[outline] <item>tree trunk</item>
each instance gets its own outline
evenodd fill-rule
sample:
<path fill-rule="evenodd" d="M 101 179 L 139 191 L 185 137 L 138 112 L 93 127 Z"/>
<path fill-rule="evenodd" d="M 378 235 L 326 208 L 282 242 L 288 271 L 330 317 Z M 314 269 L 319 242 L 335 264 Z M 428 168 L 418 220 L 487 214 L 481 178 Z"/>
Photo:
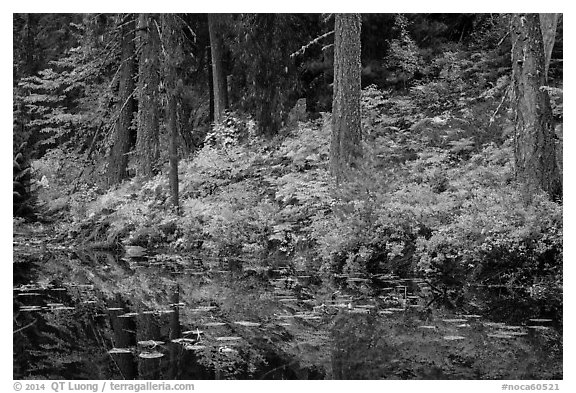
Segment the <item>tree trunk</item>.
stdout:
<path fill-rule="evenodd" d="M 139 64 L 139 83 L 138 128 L 136 145 L 137 175 L 145 177 L 150 177 L 156 173 L 156 165 L 159 155 L 158 141 L 159 137 L 159 121 L 158 117 L 159 105 L 159 45 L 159 39 L 157 17 L 153 14 L 140 14 L 140 29 L 141 33 L 140 40 L 142 49 Z"/>
<path fill-rule="evenodd" d="M 169 181 L 171 192 L 172 203 L 176 210 L 179 211 L 178 158 L 178 131 L 176 117 L 177 119 L 177 99 L 178 95 L 177 80 L 177 67 L 181 59 L 180 48 L 176 34 L 177 25 L 172 14 L 164 14 L 162 17 L 162 37 L 165 50 L 164 67 L 164 83 L 167 97 L 166 118 L 167 131 L 170 139 L 169 148 L 169 158 L 170 166 Z"/>
<path fill-rule="evenodd" d="M 511 21 L 513 93 L 515 112 L 515 160 L 516 178 L 525 185 L 526 194 L 530 200 L 532 195 L 540 189 L 546 192 L 553 199 L 559 199 L 562 195 L 562 182 L 556 162 L 556 157 L 552 113 L 547 92 L 541 88 L 545 83 L 544 68 L 545 64 L 544 49 L 538 14 L 513 14 Z"/>
<path fill-rule="evenodd" d="M 558 18 L 558 14 L 554 13 L 543 13 L 538 15 L 539 16 L 543 39 L 545 62 L 544 70 L 545 74 L 545 80 L 547 80 L 548 73 L 552 52 L 554 45 L 557 26 Z"/>
<path fill-rule="evenodd" d="M 108 185 L 112 186 L 119 183 L 127 177 L 128 154 L 130 149 L 130 128 L 132 123 L 134 107 L 134 97 L 133 97 L 135 86 L 134 80 L 135 64 L 135 46 L 134 41 L 136 25 L 134 15 L 129 13 L 121 22 L 122 23 L 121 32 L 121 41 L 122 51 L 120 71 L 119 94 L 119 112 L 114 131 L 114 140 L 108 162 Z"/>
<path fill-rule="evenodd" d="M 361 44 L 360 40 L 361 24 L 361 16 L 357 14 L 337 14 L 335 18 L 334 72 L 332 120 L 332 128 L 330 158 L 330 170 L 338 183 L 345 177 L 348 170 L 357 167 L 362 156 L 361 142 L 362 138 L 360 112 L 361 66 Z"/>
<path fill-rule="evenodd" d="M 210 46 L 207 46 L 208 67 L 207 68 L 208 72 L 208 76 L 207 81 L 208 81 L 209 103 L 209 121 L 210 123 L 214 122 L 214 96 L 213 79 L 211 54 L 211 50 Z"/>
<path fill-rule="evenodd" d="M 222 39 L 220 31 L 220 17 L 216 14 L 208 14 L 209 33 L 211 50 L 213 86 L 214 106 L 214 120 L 216 123 L 220 121 L 224 110 L 228 107 L 228 102 L 226 78 L 224 71 L 222 58 L 223 54 L 223 48 Z"/>

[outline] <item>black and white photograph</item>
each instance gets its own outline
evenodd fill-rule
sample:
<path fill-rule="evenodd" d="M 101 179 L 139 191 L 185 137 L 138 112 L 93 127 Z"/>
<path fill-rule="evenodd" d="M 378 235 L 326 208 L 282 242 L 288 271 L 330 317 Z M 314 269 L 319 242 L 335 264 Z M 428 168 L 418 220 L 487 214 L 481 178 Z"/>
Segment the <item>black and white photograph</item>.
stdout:
<path fill-rule="evenodd" d="M 106 390 L 155 389 L 153 383 L 181 383 L 171 390 L 194 391 L 194 381 L 293 380 L 500 381 L 484 391 L 529 390 L 561 391 L 564 376 L 563 201 L 563 83 L 564 13 L 392 13 L 382 2 L 375 13 L 295 13 L 168 13 L 12 13 L 12 141 L 13 145 L 12 304 L 12 377 L 15 391 L 92 391 L 87 381 L 107 381 Z M 149 381 L 147 385 L 113 385 L 123 381 Z"/>

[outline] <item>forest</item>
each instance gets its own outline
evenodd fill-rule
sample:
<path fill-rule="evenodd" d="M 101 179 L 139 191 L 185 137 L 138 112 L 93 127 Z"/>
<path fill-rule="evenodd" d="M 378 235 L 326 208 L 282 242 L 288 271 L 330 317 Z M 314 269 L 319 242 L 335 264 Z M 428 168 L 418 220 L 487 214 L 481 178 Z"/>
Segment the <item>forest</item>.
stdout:
<path fill-rule="evenodd" d="M 131 14 L 13 14 L 13 377 L 21 379 L 563 379 L 563 14 Z"/>

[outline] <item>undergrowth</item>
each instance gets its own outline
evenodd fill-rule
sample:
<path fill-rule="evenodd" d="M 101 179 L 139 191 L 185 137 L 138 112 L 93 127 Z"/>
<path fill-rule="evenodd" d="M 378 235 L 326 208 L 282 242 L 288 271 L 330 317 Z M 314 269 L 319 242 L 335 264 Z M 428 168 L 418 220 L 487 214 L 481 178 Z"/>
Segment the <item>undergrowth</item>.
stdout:
<path fill-rule="evenodd" d="M 439 279 L 448 287 L 462 287 L 468 284 L 519 287 L 536 300 L 561 299 L 562 241 L 562 206 L 538 194 L 528 202 L 514 180 L 511 141 L 504 131 L 511 125 L 504 115 L 496 120 L 502 135 L 496 138 L 487 137 L 494 132 L 494 123 L 480 129 L 468 119 L 477 111 L 486 111 L 486 100 L 469 106 L 465 117 L 459 102 L 445 103 L 442 114 L 431 117 L 417 116 L 418 108 L 426 104 L 422 96 L 413 92 L 406 96 L 391 95 L 370 86 L 362 92 L 365 164 L 348 184 L 335 187 L 328 172 L 330 117 L 327 113 L 315 121 L 302 122 L 272 140 L 256 138 L 254 121 L 229 112 L 224 122 L 207 135 L 204 146 L 191 157 L 181 161 L 179 170 L 181 207 L 180 215 L 170 206 L 168 178 L 164 172 L 147 181 L 133 179 L 105 193 L 92 186 L 77 190 L 70 196 L 69 205 L 72 222 L 65 226 L 70 237 L 95 240 L 94 227 L 102 228 L 99 236 L 109 239 L 112 232 L 122 243 L 150 247 L 168 247 L 180 252 L 195 252 L 221 257 L 247 257 L 259 259 L 264 267 L 282 261 L 297 269 L 354 275 L 371 273 L 418 274 Z M 500 96 L 493 91 L 492 108 L 499 104 Z M 452 81 L 438 90 L 453 88 L 458 81 Z M 434 85 L 425 84 L 420 90 L 434 89 Z"/>

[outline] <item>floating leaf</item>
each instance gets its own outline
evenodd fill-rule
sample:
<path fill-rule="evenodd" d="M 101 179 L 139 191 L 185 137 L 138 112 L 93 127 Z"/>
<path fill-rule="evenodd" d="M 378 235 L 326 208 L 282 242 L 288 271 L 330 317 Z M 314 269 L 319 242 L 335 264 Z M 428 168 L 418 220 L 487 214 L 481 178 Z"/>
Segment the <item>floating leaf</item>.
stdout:
<path fill-rule="evenodd" d="M 164 314 L 170 314 L 175 312 L 175 310 L 173 309 L 162 309 L 160 310 L 156 310 L 154 313 L 161 315 Z"/>
<path fill-rule="evenodd" d="M 179 338 L 171 340 L 171 342 L 176 343 L 186 343 L 184 344 L 190 343 L 194 343 L 198 340 L 195 339 L 185 338 Z"/>
<path fill-rule="evenodd" d="M 205 323 L 204 326 L 211 327 L 215 327 L 227 325 L 226 324 L 225 322 L 207 322 L 209 323 Z"/>
<path fill-rule="evenodd" d="M 483 325 L 489 327 L 494 327 L 501 328 L 505 326 L 505 324 L 504 323 L 488 322 L 483 322 Z"/>
<path fill-rule="evenodd" d="M 298 300 L 297 298 L 291 297 L 289 298 L 281 298 L 277 300 L 280 302 L 297 302 Z"/>
<path fill-rule="evenodd" d="M 548 330 L 551 328 L 547 326 L 537 325 L 530 325 L 525 327 L 536 330 Z"/>
<path fill-rule="evenodd" d="M 58 311 L 71 310 L 75 310 L 75 307 L 67 306 L 58 306 L 60 307 L 55 307 L 50 310 L 54 311 Z"/>
<path fill-rule="evenodd" d="M 113 348 L 107 352 L 110 354 L 130 354 L 131 352 L 131 350 L 127 348 Z"/>
<path fill-rule="evenodd" d="M 21 312 L 41 311 L 42 309 L 42 307 L 38 306 L 21 306 L 20 309 Z"/>
<path fill-rule="evenodd" d="M 246 321 L 236 321 L 235 324 L 240 325 L 246 327 L 257 327 L 261 325 L 262 324 L 254 322 Z"/>
<path fill-rule="evenodd" d="M 202 306 L 189 310 L 192 312 L 206 312 L 211 311 L 217 309 L 217 307 L 215 306 Z"/>
<path fill-rule="evenodd" d="M 145 359 L 153 359 L 160 358 L 164 356 L 165 355 L 161 353 L 156 351 L 154 352 L 143 352 L 139 354 L 139 357 Z"/>
<path fill-rule="evenodd" d="M 502 334 L 512 336 L 523 336 L 528 334 L 527 332 L 521 331 L 498 331 L 494 333 L 497 334 Z"/>
<path fill-rule="evenodd" d="M 132 312 L 128 313 L 126 313 L 118 316 L 118 318 L 129 318 L 134 317 L 138 315 L 138 313 Z"/>
<path fill-rule="evenodd" d="M 165 343 L 161 341 L 150 340 L 146 340 L 144 341 L 140 341 L 139 340 L 138 345 L 142 346 L 149 347 L 153 348 L 159 345 L 163 345 Z"/>
<path fill-rule="evenodd" d="M 185 345 L 184 348 L 186 350 L 190 350 L 195 351 L 204 349 L 207 347 L 204 345 L 194 344 L 192 345 Z"/>
<path fill-rule="evenodd" d="M 488 337 L 494 338 L 507 339 L 511 339 L 515 337 L 509 334 L 501 333 L 495 333 L 493 334 L 487 334 Z"/>

